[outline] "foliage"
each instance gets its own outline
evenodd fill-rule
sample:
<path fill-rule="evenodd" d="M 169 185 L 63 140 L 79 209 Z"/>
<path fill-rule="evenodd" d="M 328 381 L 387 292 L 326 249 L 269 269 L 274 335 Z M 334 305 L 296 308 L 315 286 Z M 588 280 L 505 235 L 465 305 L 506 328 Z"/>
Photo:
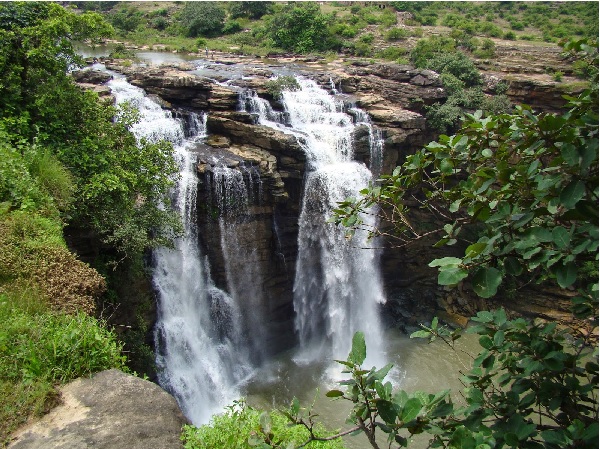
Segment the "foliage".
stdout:
<path fill-rule="evenodd" d="M 56 396 L 54 385 L 68 382 L 78 377 L 90 375 L 95 372 L 111 368 L 123 368 L 125 359 L 121 354 L 121 348 L 112 332 L 108 331 L 101 322 L 84 314 L 70 315 L 52 313 L 45 309 L 36 298 L 37 294 L 36 289 L 19 290 L 22 296 L 15 295 L 15 291 L 0 295 L 0 319 L 3 324 L 0 330 L 0 444 L 5 443 L 10 433 L 19 425 L 24 423 L 28 416 L 45 412 Z"/>
<path fill-rule="evenodd" d="M 62 239 L 62 227 L 60 223 L 40 216 L 33 211 L 17 211 L 2 218 L 0 222 L 0 243 L 3 249 L 0 259 L 0 280 L 5 288 L 26 284 L 35 287 L 44 302 L 54 309 L 72 313 L 80 311 L 90 313 L 94 311 L 95 301 L 106 289 L 106 284 L 103 278 L 86 264 L 78 260 L 75 255 L 68 251 Z"/>
<path fill-rule="evenodd" d="M 351 400 L 355 406 L 350 416 L 366 434 L 373 448 L 378 447 L 374 434 L 377 428 L 388 434 L 388 441 L 406 447 L 414 433 L 431 433 L 430 447 L 467 448 L 595 448 L 598 440 L 598 363 L 597 338 L 592 331 L 598 324 L 598 98 L 597 87 L 570 99 L 570 109 L 562 115 L 535 114 L 527 107 L 519 107 L 515 113 L 483 118 L 481 113 L 468 115 L 458 135 L 442 137 L 411 157 L 390 176 L 383 177 L 381 184 L 362 191 L 363 199 L 342 202 L 334 220 L 352 229 L 364 228 L 360 213 L 377 203 L 384 217 L 395 229 L 387 236 L 399 238 L 402 245 L 440 232 L 443 237 L 435 246 L 453 245 L 464 238 L 466 248 L 462 257 L 445 257 L 431 261 L 430 266 L 439 268 L 438 284 L 452 286 L 469 279 L 474 292 L 485 299 L 496 295 L 502 283 L 510 279 L 516 283 L 545 282 L 561 288 L 579 289 L 571 299 L 573 315 L 581 320 L 580 329 L 559 330 L 555 323 L 508 320 L 504 310 L 479 312 L 472 320 L 479 324 L 466 331 L 478 334 L 481 351 L 473 360 L 472 369 L 464 375 L 464 406 L 456 407 L 445 391 L 436 394 L 393 392 L 391 384 L 382 381 L 389 368 L 365 370 L 360 366 L 365 358 L 364 336 L 356 334 L 349 358 L 344 364 L 353 378 L 342 382 L 348 391 L 334 390 L 327 395 Z M 446 223 L 440 230 L 424 231 L 411 222 L 405 198 L 415 200 Z M 410 337 L 440 338 L 451 346 L 460 335 L 460 330 L 449 331 L 435 319 Z M 580 41 L 567 45 L 566 49 L 597 59 L 597 51 Z M 383 235 L 379 229 L 370 229 L 372 235 Z"/>
<path fill-rule="evenodd" d="M 594 109 L 598 95 L 588 91 L 577 98 L 571 98 L 571 109 L 563 115 L 534 114 L 525 106 L 517 108 L 516 113 L 484 118 L 480 114 L 468 115 L 459 134 L 450 137 L 442 135 L 438 142 L 434 142 L 412 156 L 379 186 L 364 191 L 365 197 L 356 203 L 348 200 L 338 210 L 337 222 L 355 227 L 363 226 L 358 211 L 376 203 L 392 207 L 394 215 L 404 218 L 394 223 L 396 236 L 404 243 L 424 235 L 408 221 L 401 193 L 415 189 L 422 206 L 443 217 L 448 223 L 436 232 L 443 235 L 437 246 L 456 243 L 473 226 L 481 236 L 477 241 L 470 241 L 463 257 L 444 258 L 431 263 L 440 269 L 439 282 L 443 285 L 454 285 L 471 275 L 474 292 L 483 297 L 494 296 L 504 278 L 528 273 L 528 282 L 555 279 L 563 289 L 576 283 L 578 268 L 585 261 L 597 261 L 598 237 L 597 210 L 594 206 L 598 199 L 598 116 Z"/>
<path fill-rule="evenodd" d="M 295 77 L 291 76 L 280 76 L 280 77 L 267 81 L 265 84 L 267 90 L 271 96 L 276 99 L 280 99 L 283 91 L 285 90 L 294 91 L 300 90 L 300 86 L 297 81 Z"/>
<path fill-rule="evenodd" d="M 272 6 L 272 2 L 264 1 L 256 2 L 258 1 L 238 1 L 229 3 L 229 12 L 232 19 L 244 17 L 252 19 L 259 19 L 264 15 L 269 13 Z"/>
<path fill-rule="evenodd" d="M 298 427 L 290 427 L 285 415 L 276 411 L 270 413 L 257 410 L 251 407 L 243 399 L 228 407 L 223 415 L 215 415 L 211 420 L 210 424 L 198 427 L 188 425 L 184 426 L 182 437 L 185 449 L 207 449 L 219 447 L 226 447 L 231 449 L 270 448 L 279 448 L 296 447 L 308 440 L 310 435 L 308 430 Z M 311 447 L 326 449 L 343 448 L 342 442 L 334 438 L 332 441 L 315 441 Z M 327 438 L 328 433 L 320 426 L 313 431 L 317 438 Z"/>
<path fill-rule="evenodd" d="M 200 36 L 209 37 L 220 35 L 222 31 L 226 14 L 225 10 L 217 2 L 186 2 L 181 14 L 181 21 L 188 37 L 196 37 Z"/>
<path fill-rule="evenodd" d="M 281 11 L 271 16 L 267 25 L 267 33 L 277 47 L 299 53 L 308 53 L 314 51 L 323 51 L 339 48 L 340 43 L 334 38 L 329 28 L 332 18 L 321 13 L 318 3 L 291 3 L 284 6 Z"/>
<path fill-rule="evenodd" d="M 236 20 L 229 20 L 224 24 L 222 32 L 225 34 L 233 34 L 238 32 L 242 30 L 242 27 L 240 23 Z"/>
<path fill-rule="evenodd" d="M 481 352 L 474 359 L 472 369 L 464 375 L 464 405 L 453 404 L 449 389 L 433 394 L 418 391 L 410 394 L 402 390 L 394 391 L 391 383 L 384 380 L 392 365 L 381 368 L 363 369 L 362 364 L 367 356 L 363 333 L 355 333 L 351 351 L 346 361 L 338 361 L 351 377 L 340 382 L 345 390 L 330 390 L 326 396 L 347 400 L 355 404 L 348 419 L 364 432 L 373 448 L 378 449 L 377 429 L 386 434 L 389 447 L 394 443 L 401 447 L 408 447 L 413 435 L 424 433 L 432 435 L 428 447 L 465 448 L 499 448 L 503 447 L 538 448 L 594 447 L 598 439 L 598 364 L 593 339 L 582 334 L 572 338 L 563 331 L 558 331 L 555 324 L 531 324 L 522 319 L 508 320 L 503 310 L 492 312 L 481 312 L 472 319 L 480 324 L 466 331 L 480 335 Z M 415 333 L 411 337 L 443 338 L 451 347 L 460 336 L 459 331 L 449 331 L 434 319 L 429 327 Z M 292 417 L 293 423 L 306 422 Z"/>
<path fill-rule="evenodd" d="M 111 24 L 117 29 L 121 31 L 128 32 L 134 31 L 136 29 L 142 24 L 143 18 L 143 14 L 133 6 L 124 7 L 108 15 Z"/>

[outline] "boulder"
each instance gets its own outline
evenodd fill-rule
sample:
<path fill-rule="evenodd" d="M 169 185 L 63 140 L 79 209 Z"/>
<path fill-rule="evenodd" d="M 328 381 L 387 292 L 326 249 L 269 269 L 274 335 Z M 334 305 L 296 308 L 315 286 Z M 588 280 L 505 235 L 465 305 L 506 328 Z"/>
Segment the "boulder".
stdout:
<path fill-rule="evenodd" d="M 104 71 L 94 70 L 90 69 L 88 70 L 81 70 L 72 72 L 72 76 L 74 80 L 78 83 L 92 84 L 96 85 L 105 83 L 114 77 L 108 73 Z"/>
<path fill-rule="evenodd" d="M 174 398 L 155 384 L 137 377 L 113 369 L 101 372 L 90 378 L 80 378 L 60 389 L 63 402 L 40 420 L 17 432 L 7 448 L 14 449 L 46 449 L 50 448 L 73 449 L 174 449 L 183 448 L 180 436 L 182 425 L 187 423 Z"/>

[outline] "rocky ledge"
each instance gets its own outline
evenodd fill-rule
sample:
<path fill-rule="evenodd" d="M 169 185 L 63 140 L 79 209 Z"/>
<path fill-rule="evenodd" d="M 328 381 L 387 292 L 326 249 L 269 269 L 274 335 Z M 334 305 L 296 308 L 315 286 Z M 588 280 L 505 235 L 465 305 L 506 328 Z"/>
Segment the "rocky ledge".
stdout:
<path fill-rule="evenodd" d="M 50 448 L 73 449 L 173 449 L 184 448 L 180 439 L 182 425 L 187 423 L 174 398 L 155 384 L 114 369 L 101 372 L 90 378 L 81 378 L 62 387 L 60 391 L 62 403 L 38 421 L 17 432 L 8 447 L 10 449 L 46 449 Z"/>

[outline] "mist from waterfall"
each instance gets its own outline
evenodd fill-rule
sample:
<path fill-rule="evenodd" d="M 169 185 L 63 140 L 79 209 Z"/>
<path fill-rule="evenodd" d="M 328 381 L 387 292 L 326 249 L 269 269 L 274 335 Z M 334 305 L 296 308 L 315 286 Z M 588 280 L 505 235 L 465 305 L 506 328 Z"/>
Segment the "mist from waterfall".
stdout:
<path fill-rule="evenodd" d="M 346 103 L 317 85 L 314 81 L 298 78 L 299 91 L 282 91 L 283 113 L 273 111 L 269 104 L 254 93 L 248 92 L 241 96 L 240 103 L 246 110 L 257 115 L 259 123 L 296 135 L 307 156 L 307 166 L 304 182 L 304 191 L 299 221 L 298 254 L 294 287 L 294 307 L 296 314 L 296 327 L 303 352 L 301 358 L 308 360 L 323 358 L 344 358 L 349 350 L 353 334 L 357 331 L 365 332 L 368 350 L 367 365 L 381 365 L 383 361 L 383 344 L 378 313 L 378 304 L 385 302 L 378 262 L 378 253 L 367 240 L 364 233 L 358 232 L 350 242 L 344 237 L 346 232 L 328 221 L 337 203 L 349 197 L 354 197 L 373 180 L 373 174 L 365 164 L 353 160 L 353 132 L 359 122 L 372 127 L 370 123 L 353 108 L 355 118 L 346 111 Z M 373 132 L 370 151 L 378 153 L 382 147 L 381 136 Z M 364 220 L 369 223 L 370 217 L 364 216 Z"/>
<path fill-rule="evenodd" d="M 151 141 L 162 139 L 172 142 L 180 169 L 179 178 L 173 193 L 173 204 L 180 215 L 185 231 L 184 236 L 176 241 L 174 249 L 160 248 L 154 252 L 154 265 L 153 282 L 158 295 L 158 317 L 155 330 L 156 355 L 159 383 L 175 396 L 185 415 L 196 425 L 205 423 L 226 404 L 240 397 L 238 386 L 251 372 L 248 351 L 244 350 L 243 337 L 240 333 L 242 317 L 240 311 L 230 295 L 216 287 L 211 279 L 208 263 L 200 248 L 196 218 L 196 199 L 198 183 L 195 167 L 194 145 L 206 135 L 206 117 L 190 114 L 187 133 L 182 119 L 176 119 L 145 95 L 143 90 L 129 84 L 122 77 L 108 82 L 118 103 L 128 102 L 139 110 L 142 120 L 131 129 L 138 139 L 145 138 Z"/>

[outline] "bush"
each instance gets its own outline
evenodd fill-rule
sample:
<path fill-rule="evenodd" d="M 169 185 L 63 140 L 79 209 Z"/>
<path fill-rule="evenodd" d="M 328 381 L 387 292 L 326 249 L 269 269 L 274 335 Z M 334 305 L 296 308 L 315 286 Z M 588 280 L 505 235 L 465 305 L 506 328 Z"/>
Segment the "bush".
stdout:
<path fill-rule="evenodd" d="M 394 46 L 392 47 L 388 47 L 376 53 L 375 56 L 376 57 L 392 61 L 396 61 L 398 63 L 408 63 L 408 59 L 405 57 L 408 53 L 408 49 L 401 47 Z"/>
<path fill-rule="evenodd" d="M 207 37 L 213 37 L 221 34 L 225 17 L 225 10 L 219 4 L 211 2 L 186 2 L 181 14 L 181 21 L 186 31 L 187 36 L 192 37 L 204 36 Z"/>
<path fill-rule="evenodd" d="M 308 53 L 316 51 L 337 50 L 342 44 L 334 36 L 329 28 L 332 18 L 321 13 L 318 3 L 289 3 L 283 7 L 281 11 L 270 17 L 266 27 L 267 37 L 271 38 L 275 46 L 279 47 L 285 50 L 300 53 Z"/>
<path fill-rule="evenodd" d="M 299 90 L 300 86 L 297 81 L 293 76 L 281 76 L 275 79 L 267 81 L 265 85 L 269 93 L 273 98 L 277 99 L 281 98 L 282 93 L 284 90 L 295 91 Z"/>
<path fill-rule="evenodd" d="M 516 34 L 512 31 L 511 31 L 504 33 L 503 39 L 508 40 L 516 40 L 517 38 Z"/>
<path fill-rule="evenodd" d="M 438 36 L 430 36 L 432 37 L 421 39 L 419 40 L 411 52 L 410 58 L 416 67 L 423 68 L 426 66 L 428 61 L 435 55 L 440 53 L 455 52 L 456 50 L 456 44 L 453 38 Z"/>
<path fill-rule="evenodd" d="M 359 41 L 366 44 L 372 44 L 374 40 L 374 35 L 371 33 L 367 33 L 365 34 L 364 34 L 359 37 Z"/>
<path fill-rule="evenodd" d="M 480 74 L 477 68 L 471 59 L 463 53 L 459 51 L 444 53 L 434 55 L 431 59 L 427 61 L 424 67 L 435 71 L 441 74 L 450 73 L 465 83 L 467 87 L 478 85 L 482 83 Z"/>
<path fill-rule="evenodd" d="M 229 406 L 223 415 L 215 415 L 211 420 L 210 424 L 197 427 L 189 425 L 184 425 L 182 437 L 185 449 L 212 449 L 217 448 L 240 449 L 250 449 L 254 447 L 298 447 L 309 439 L 310 435 L 308 430 L 300 426 L 290 426 L 287 417 L 280 412 L 262 412 L 247 405 L 243 399 Z M 312 441 L 309 447 L 317 449 L 341 449 L 345 446 L 339 438 L 331 441 Z M 315 434 L 320 437 L 324 437 L 328 435 L 322 425 L 316 425 Z"/>
<path fill-rule="evenodd" d="M 389 41 L 406 39 L 406 38 L 410 36 L 410 32 L 403 28 L 393 28 L 391 29 L 385 33 L 385 40 Z"/>
<path fill-rule="evenodd" d="M 242 27 L 240 23 L 236 20 L 228 20 L 223 27 L 223 31 L 222 29 L 223 34 L 233 34 L 238 32 L 242 30 Z"/>

